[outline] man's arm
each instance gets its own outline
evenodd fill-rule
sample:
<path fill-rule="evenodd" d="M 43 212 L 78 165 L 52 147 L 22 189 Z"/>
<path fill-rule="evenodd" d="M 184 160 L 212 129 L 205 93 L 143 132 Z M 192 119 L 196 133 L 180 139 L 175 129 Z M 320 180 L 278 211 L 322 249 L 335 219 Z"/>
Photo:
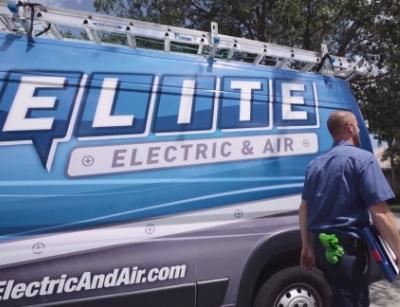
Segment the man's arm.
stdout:
<path fill-rule="evenodd" d="M 312 245 L 312 241 L 311 236 L 308 230 L 307 221 L 307 214 L 308 210 L 306 201 L 302 199 L 299 210 L 299 220 L 301 236 L 302 246 L 300 261 L 301 266 L 306 269 L 312 269 L 313 266 L 315 266 L 315 258 L 314 251 Z"/>
<path fill-rule="evenodd" d="M 369 207 L 373 222 L 378 231 L 380 235 L 389 245 L 395 254 L 397 258 L 397 262 L 400 266 L 400 237 L 399 228 L 396 220 L 386 202 L 382 202 L 377 204 L 376 204 Z"/>

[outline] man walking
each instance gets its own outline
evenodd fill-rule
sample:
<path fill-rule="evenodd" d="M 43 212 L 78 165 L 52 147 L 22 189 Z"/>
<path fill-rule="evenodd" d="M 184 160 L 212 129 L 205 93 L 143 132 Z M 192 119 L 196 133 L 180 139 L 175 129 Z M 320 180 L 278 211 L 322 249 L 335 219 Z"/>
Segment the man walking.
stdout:
<path fill-rule="evenodd" d="M 334 145 L 332 149 L 311 161 L 307 169 L 299 216 L 302 241 L 301 262 L 302 267 L 309 269 L 316 265 L 321 269 L 332 290 L 332 307 L 369 306 L 368 279 L 366 275 L 368 268 L 368 257 L 366 248 L 354 230 L 363 228 L 370 224 L 370 216 L 382 238 L 388 242 L 397 257 L 397 261 L 400 265 L 400 238 L 399 231 L 396 221 L 385 200 L 392 199 L 394 195 L 375 158 L 370 152 L 357 148 L 360 144 L 359 130 L 356 118 L 351 112 L 343 111 L 336 111 L 330 115 L 327 124 L 330 133 L 334 141 Z M 344 250 L 344 254 L 335 261 L 329 261 L 325 255 L 325 249 L 318 238 L 321 233 L 334 234 Z"/>

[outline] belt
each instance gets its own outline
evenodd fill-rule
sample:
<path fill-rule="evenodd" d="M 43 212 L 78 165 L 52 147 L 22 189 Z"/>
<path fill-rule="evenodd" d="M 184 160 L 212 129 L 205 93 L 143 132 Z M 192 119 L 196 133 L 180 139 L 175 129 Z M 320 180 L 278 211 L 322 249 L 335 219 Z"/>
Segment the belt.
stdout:
<path fill-rule="evenodd" d="M 351 237 L 337 236 L 338 240 L 339 240 L 339 244 L 343 245 L 343 247 L 351 247 L 358 248 L 362 246 L 363 244 L 363 243 L 360 239 L 353 237 Z"/>
<path fill-rule="evenodd" d="M 335 234 L 339 241 L 339 244 L 343 246 L 344 247 L 346 247 L 351 248 L 349 247 L 356 248 L 356 249 L 362 246 L 363 246 L 363 242 L 358 238 L 350 236 L 347 236 L 333 232 L 332 234 Z M 316 238 L 319 243 L 319 241 L 318 236 L 317 234 Z M 331 234 L 331 232 L 327 232 L 325 233 Z"/>

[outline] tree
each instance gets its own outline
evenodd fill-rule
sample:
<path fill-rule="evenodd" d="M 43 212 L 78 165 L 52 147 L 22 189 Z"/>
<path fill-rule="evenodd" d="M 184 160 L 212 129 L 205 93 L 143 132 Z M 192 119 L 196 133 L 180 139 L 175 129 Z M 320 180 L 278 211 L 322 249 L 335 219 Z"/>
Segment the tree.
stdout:
<path fill-rule="evenodd" d="M 385 12 L 380 15 L 376 25 L 377 31 L 380 35 L 376 36 L 377 55 L 379 56 L 380 70 L 373 76 L 361 78 L 354 83 L 353 86 L 359 98 L 361 108 L 365 116 L 369 122 L 371 131 L 374 132 L 379 141 L 388 143 L 388 147 L 383 156 L 384 159 L 389 159 L 391 167 L 391 178 L 392 184 L 394 184 L 396 175 L 396 170 L 400 169 L 400 66 L 400 3 L 390 5 Z"/>
<path fill-rule="evenodd" d="M 362 112 L 367 119 L 370 127 L 380 142 L 385 141 L 388 145 L 383 158 L 389 159 L 392 171 L 391 179 L 393 184 L 395 180 L 395 169 L 399 167 L 398 163 L 398 159 L 400 151 L 400 128 L 399 124 L 400 112 L 400 83 L 399 74 L 395 75 L 391 72 L 381 73 L 374 77 L 370 77 L 362 78 L 355 83 L 354 87 L 359 99 Z"/>
<path fill-rule="evenodd" d="M 322 42 L 328 43 L 332 53 L 339 55 L 345 55 L 363 46 L 363 48 L 370 46 L 368 39 L 373 37 L 375 31 L 374 26 L 378 15 L 390 5 L 381 1 L 359 0 L 239 0 L 226 1 L 220 0 L 166 0 L 162 1 L 152 0 L 94 0 L 96 10 L 120 16 L 178 26 L 184 26 L 207 31 L 210 27 L 211 20 L 219 23 L 220 32 L 228 35 L 239 36 L 262 41 L 288 45 L 306 49 L 319 51 Z"/>

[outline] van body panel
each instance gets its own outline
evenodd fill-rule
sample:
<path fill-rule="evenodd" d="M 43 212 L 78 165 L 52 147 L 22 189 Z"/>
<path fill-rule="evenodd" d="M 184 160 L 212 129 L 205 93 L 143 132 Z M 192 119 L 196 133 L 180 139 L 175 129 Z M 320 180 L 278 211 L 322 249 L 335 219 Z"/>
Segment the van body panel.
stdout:
<path fill-rule="evenodd" d="M 262 242 L 264 254 L 270 240 L 285 232 L 297 232 L 297 213 L 306 165 L 319 154 L 328 150 L 333 145 L 325 124 L 330 112 L 341 109 L 354 111 L 360 124 L 362 148 L 372 150 L 368 134 L 356 101 L 345 81 L 331 77 L 172 53 L 36 38 L 33 43 L 21 36 L 0 33 L 0 160 L 0 294 L 3 306 L 18 306 L 87 300 L 102 297 L 124 301 L 118 296 L 138 292 L 144 303 L 158 289 L 163 301 L 166 288 L 184 289 L 186 306 L 207 305 L 207 290 L 215 281 L 222 301 L 213 304 L 234 305 L 241 300 L 241 284 L 253 254 Z"/>

